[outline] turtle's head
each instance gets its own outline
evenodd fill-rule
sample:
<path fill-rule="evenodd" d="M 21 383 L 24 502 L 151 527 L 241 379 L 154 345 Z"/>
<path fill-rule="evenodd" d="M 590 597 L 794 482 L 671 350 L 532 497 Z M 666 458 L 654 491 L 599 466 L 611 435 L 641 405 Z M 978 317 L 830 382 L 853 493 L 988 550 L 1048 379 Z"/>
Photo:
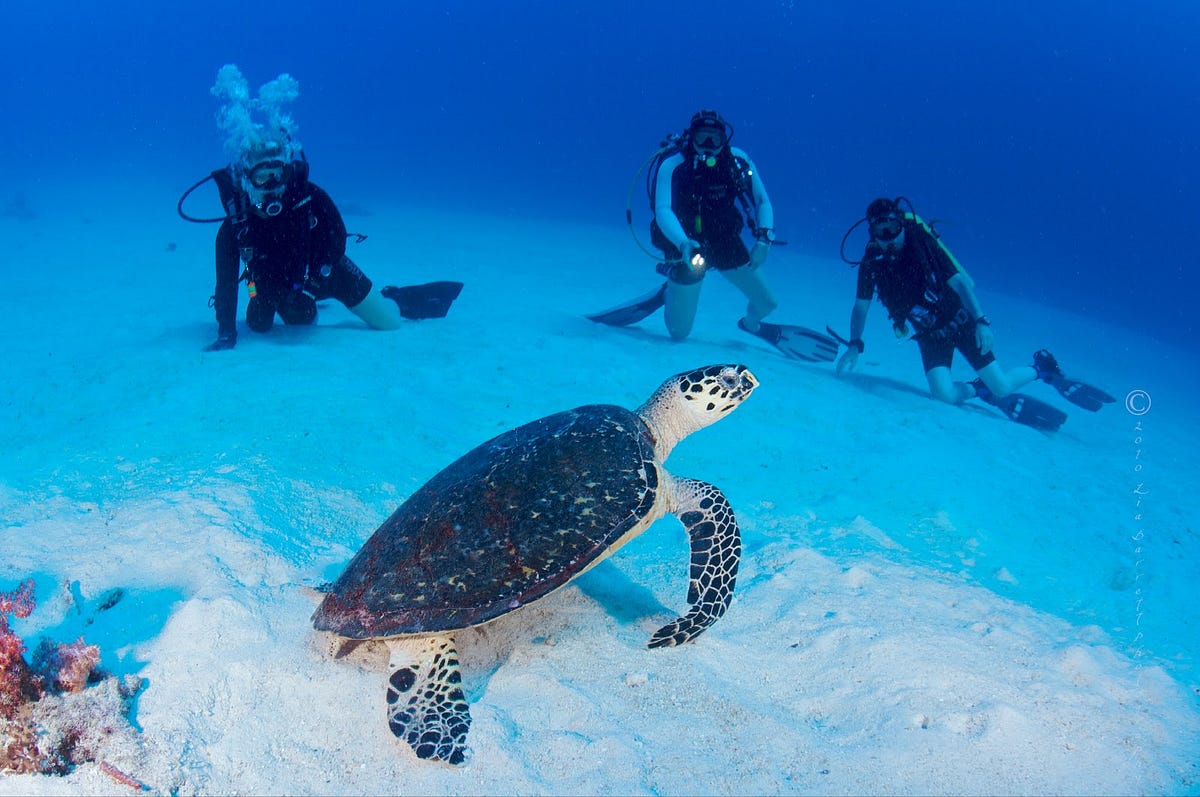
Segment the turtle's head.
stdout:
<path fill-rule="evenodd" d="M 738 364 L 706 366 L 675 375 L 662 384 L 639 411 L 639 415 L 650 425 L 655 434 L 657 452 L 660 459 L 665 459 L 672 448 L 687 435 L 709 425 L 726 416 L 740 405 L 760 383 L 746 366 Z"/>

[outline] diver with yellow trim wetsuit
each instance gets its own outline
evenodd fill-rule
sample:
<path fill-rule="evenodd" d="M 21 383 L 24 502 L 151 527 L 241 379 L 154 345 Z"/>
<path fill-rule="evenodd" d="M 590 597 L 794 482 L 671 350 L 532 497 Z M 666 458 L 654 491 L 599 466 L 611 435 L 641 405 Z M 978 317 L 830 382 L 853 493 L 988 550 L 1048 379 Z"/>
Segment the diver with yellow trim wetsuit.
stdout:
<path fill-rule="evenodd" d="M 1065 398 L 1093 412 L 1114 399 L 1098 388 L 1065 377 L 1053 356 L 1046 349 L 1035 353 L 1033 365 L 1004 370 L 994 355 L 994 336 L 969 277 L 932 229 L 913 210 L 905 198 L 880 198 L 871 202 L 865 215 L 870 235 L 858 273 L 856 296 L 850 319 L 850 340 L 836 367 L 839 374 L 854 369 L 865 346 L 862 338 L 871 303 L 876 294 L 887 309 L 897 337 L 910 336 L 917 342 L 932 396 L 942 401 L 957 405 L 976 396 L 1000 408 L 1013 420 L 1042 429 L 1057 429 L 1067 416 L 1058 409 L 1013 391 L 1040 378 L 1055 387 Z M 953 381 L 950 368 L 955 350 L 960 352 L 979 376 L 971 382 Z M 901 201 L 909 205 L 907 213 L 901 207 Z"/>

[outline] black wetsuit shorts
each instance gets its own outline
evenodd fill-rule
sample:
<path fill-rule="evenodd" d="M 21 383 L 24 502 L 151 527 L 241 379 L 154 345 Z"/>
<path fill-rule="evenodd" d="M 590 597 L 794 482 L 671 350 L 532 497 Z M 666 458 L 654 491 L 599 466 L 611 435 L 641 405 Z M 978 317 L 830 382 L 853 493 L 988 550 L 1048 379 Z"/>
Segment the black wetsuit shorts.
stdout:
<path fill-rule="evenodd" d="M 920 349 L 924 369 L 926 373 L 937 367 L 950 367 L 955 349 L 961 353 L 974 370 L 978 371 L 995 361 L 995 355 L 991 352 L 986 353 L 981 352 L 976 342 L 976 324 L 967 318 L 963 323 L 952 322 L 945 327 L 918 335 L 916 340 Z"/>
<path fill-rule="evenodd" d="M 721 271 L 739 268 L 747 264 L 750 259 L 750 252 L 741 236 L 742 224 L 740 217 L 735 216 L 733 220 L 715 231 L 693 237 L 701 246 L 701 251 L 709 267 Z M 651 224 L 651 238 L 654 245 L 663 251 L 665 259 L 669 262 L 678 261 L 682 258 L 681 251 L 661 232 L 656 223 Z"/>
<path fill-rule="evenodd" d="M 749 262 L 749 251 L 740 235 L 735 233 L 712 237 L 705 242 L 703 249 L 709 265 L 718 270 L 730 270 L 742 267 Z"/>
<path fill-rule="evenodd" d="M 364 300 L 372 289 L 372 282 L 349 257 L 343 255 L 337 263 L 326 268 L 313 268 L 304 287 L 318 300 L 334 298 L 349 308 L 356 306 Z"/>

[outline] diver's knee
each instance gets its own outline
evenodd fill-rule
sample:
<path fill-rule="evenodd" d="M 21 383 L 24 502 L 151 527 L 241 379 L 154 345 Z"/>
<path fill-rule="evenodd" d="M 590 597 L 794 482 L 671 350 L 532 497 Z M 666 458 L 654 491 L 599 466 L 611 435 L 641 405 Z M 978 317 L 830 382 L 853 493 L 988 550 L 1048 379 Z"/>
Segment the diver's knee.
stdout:
<path fill-rule="evenodd" d="M 317 318 L 317 308 L 315 298 L 305 293 L 296 291 L 289 294 L 279 306 L 278 313 L 286 325 L 305 325 L 312 324 Z"/>
<path fill-rule="evenodd" d="M 672 339 L 677 340 L 684 340 L 691 332 L 694 325 L 698 304 L 700 286 L 697 284 L 689 286 L 682 286 L 672 281 L 668 283 L 663 317 L 665 326 Z"/>
<path fill-rule="evenodd" d="M 959 397 L 955 394 L 948 393 L 941 391 L 934 391 L 932 395 L 937 400 L 941 402 L 953 405 L 960 403 Z"/>
<path fill-rule="evenodd" d="M 940 381 L 931 381 L 930 388 L 932 397 L 939 401 L 950 404 L 956 404 L 961 403 L 962 399 L 955 383 L 947 383 Z"/>
<path fill-rule="evenodd" d="M 273 326 L 275 314 L 275 308 L 270 303 L 258 296 L 250 297 L 246 310 L 246 324 L 253 331 L 260 333 L 268 332 Z"/>
<path fill-rule="evenodd" d="M 694 316 L 682 317 L 674 317 L 670 314 L 665 314 L 664 320 L 666 328 L 670 337 L 674 340 L 681 341 L 687 338 L 690 334 L 694 325 Z"/>

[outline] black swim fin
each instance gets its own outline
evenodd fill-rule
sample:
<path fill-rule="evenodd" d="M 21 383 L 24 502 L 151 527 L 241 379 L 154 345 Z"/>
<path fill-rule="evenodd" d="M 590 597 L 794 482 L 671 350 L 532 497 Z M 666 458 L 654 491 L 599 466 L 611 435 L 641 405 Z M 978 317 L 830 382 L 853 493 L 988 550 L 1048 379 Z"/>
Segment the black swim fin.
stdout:
<path fill-rule="evenodd" d="M 1060 409 L 1033 397 L 1019 393 L 1013 393 L 1001 399 L 988 400 L 1014 421 L 1043 431 L 1057 431 L 1067 419 L 1068 415 Z"/>
<path fill-rule="evenodd" d="M 436 281 L 428 283 L 403 287 L 387 286 L 380 291 L 382 295 L 395 301 L 403 318 L 415 320 L 422 319 L 441 318 L 446 316 L 454 300 L 459 296 L 464 284 L 456 281 Z"/>
<path fill-rule="evenodd" d="M 744 319 L 740 319 L 738 323 L 739 328 L 772 344 L 788 357 L 813 362 L 832 362 L 837 358 L 838 344 L 836 340 L 818 331 L 799 326 L 760 322 L 758 331 L 752 332 L 744 325 Z"/>
<path fill-rule="evenodd" d="M 1094 412 L 1102 408 L 1105 404 L 1115 402 L 1115 398 L 1098 387 L 1076 380 L 1065 377 L 1054 356 L 1048 351 L 1043 349 L 1035 353 L 1033 366 L 1038 373 L 1038 377 L 1052 386 L 1067 400 L 1085 409 Z"/>
<path fill-rule="evenodd" d="M 590 320 L 612 326 L 627 326 L 638 322 L 652 314 L 665 304 L 665 293 L 667 285 L 665 281 L 660 287 L 651 292 L 618 306 L 602 312 L 585 316 Z"/>
<path fill-rule="evenodd" d="M 971 384 L 975 387 L 978 397 L 985 402 L 1000 409 L 1005 415 L 1015 422 L 1043 431 L 1057 431 L 1069 416 L 1065 412 L 1043 401 L 1021 393 L 1013 393 L 999 399 L 984 386 L 981 379 L 975 379 Z"/>
<path fill-rule="evenodd" d="M 1060 376 L 1051 378 L 1048 382 L 1051 386 L 1055 387 L 1064 398 L 1078 406 L 1093 412 L 1098 411 L 1106 404 L 1115 402 L 1115 398 L 1103 390 L 1092 385 Z"/>

